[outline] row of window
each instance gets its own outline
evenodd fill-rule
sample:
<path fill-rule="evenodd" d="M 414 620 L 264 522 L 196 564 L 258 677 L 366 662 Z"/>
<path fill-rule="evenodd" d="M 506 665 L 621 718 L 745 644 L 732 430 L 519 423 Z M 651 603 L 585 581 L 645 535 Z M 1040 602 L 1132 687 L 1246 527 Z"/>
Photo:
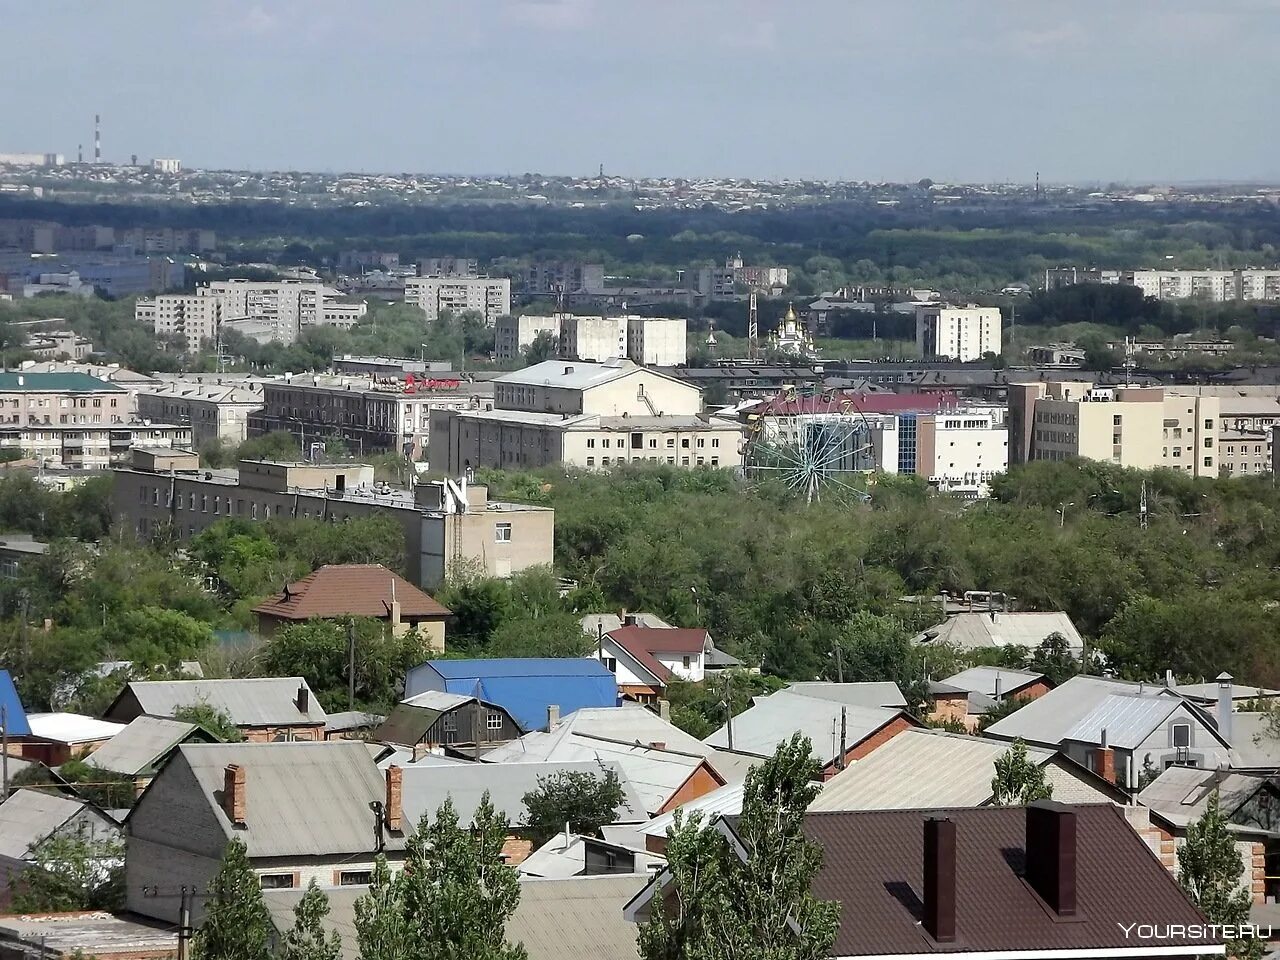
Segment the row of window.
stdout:
<path fill-rule="evenodd" d="M 600 466 L 607 467 L 613 463 L 624 464 L 629 461 L 624 455 L 615 458 L 605 457 L 600 458 Z M 697 456 L 693 465 L 702 466 L 707 465 L 707 459 L 702 456 Z M 596 466 L 596 457 L 588 456 L 585 460 L 585 466 L 590 467 Z M 680 466 L 691 466 L 691 460 L 690 456 L 685 456 L 680 459 Z M 712 456 L 709 462 L 711 467 L 719 466 L 719 456 Z M 670 465 L 674 465 L 677 459 L 673 456 L 667 456 L 664 461 Z M 657 463 L 663 461 L 657 456 L 649 456 L 646 461 Z M 630 462 L 640 462 L 647 459 L 643 457 L 633 457 Z"/>
<path fill-rule="evenodd" d="M 625 449 L 627 445 L 627 438 L 620 437 L 613 439 L 613 446 L 619 449 Z M 638 449 L 640 434 L 633 434 L 631 438 L 631 448 Z M 680 448 L 689 449 L 691 445 L 689 437 L 681 437 Z M 596 438 L 590 436 L 586 441 L 586 447 L 593 450 L 596 446 Z M 657 438 L 648 437 L 648 447 L 655 450 L 658 446 Z M 665 443 L 665 447 L 672 450 L 675 446 L 675 438 L 667 437 Z M 706 444 L 706 438 L 699 436 L 696 440 L 696 448 L 703 448 Z M 610 447 L 610 438 L 605 437 L 600 439 L 600 446 L 606 449 Z M 712 437 L 710 447 L 716 448 L 720 447 L 720 439 Z"/>

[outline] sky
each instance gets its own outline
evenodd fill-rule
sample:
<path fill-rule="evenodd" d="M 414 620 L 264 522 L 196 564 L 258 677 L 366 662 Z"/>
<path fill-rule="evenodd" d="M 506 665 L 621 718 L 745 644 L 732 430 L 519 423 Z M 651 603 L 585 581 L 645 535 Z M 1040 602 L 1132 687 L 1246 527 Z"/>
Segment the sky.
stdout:
<path fill-rule="evenodd" d="M 1164 182 L 1280 179 L 1280 0 L 611 0 L 205 0 L 197 4 L 158 0 L 0 0 L 0 87 L 8 92 L 0 116 L 0 152 L 92 152 L 92 117 L 101 113 L 104 160 L 178 156 L 187 167 L 337 171 L 589 175 L 598 169 L 624 176 L 720 176 L 840 180 L 1031 181 L 1038 170 L 1046 182 Z"/>

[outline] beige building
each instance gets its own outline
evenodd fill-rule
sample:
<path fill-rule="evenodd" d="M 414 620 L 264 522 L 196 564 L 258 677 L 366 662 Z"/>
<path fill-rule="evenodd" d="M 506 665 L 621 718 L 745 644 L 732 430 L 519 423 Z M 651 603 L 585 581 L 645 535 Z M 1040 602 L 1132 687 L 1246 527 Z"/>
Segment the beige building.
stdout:
<path fill-rule="evenodd" d="M 263 407 L 261 384 L 256 384 L 257 390 L 245 386 L 221 385 L 170 379 L 156 386 L 141 389 L 137 395 L 138 412 L 141 417 L 172 423 L 185 424 L 190 428 L 193 443 L 198 447 L 217 439 L 230 446 L 238 445 L 248 437 L 247 428 L 250 415 Z"/>
<path fill-rule="evenodd" d="M 511 312 L 511 291 L 509 278 L 447 276 L 406 278 L 405 283 L 405 302 L 424 311 L 429 322 L 437 320 L 442 313 L 448 312 L 456 316 L 466 312 L 478 312 L 488 325 L 493 326 L 498 318 Z"/>
<path fill-rule="evenodd" d="M 594 362 L 602 362 L 612 358 L 627 357 L 627 321 L 625 317 L 581 316 L 561 315 L 558 355 L 563 358 Z"/>
<path fill-rule="evenodd" d="M 25 458 L 36 459 L 43 467 L 79 470 L 100 470 L 129 460 L 136 448 L 186 449 L 192 446 L 191 426 L 184 424 L 154 423 L 147 420 L 116 424 L 0 426 L 0 449 L 20 450 Z"/>
<path fill-rule="evenodd" d="M 1002 349 L 1000 309 L 992 307 L 955 307 L 937 303 L 929 303 L 916 306 L 916 345 L 923 358 L 948 358 L 964 362 L 980 360 L 988 353 L 999 355 Z"/>
<path fill-rule="evenodd" d="M 132 420 L 132 405 L 129 393 L 119 385 L 79 372 L 22 372 L 0 372 L 0 424 L 9 426 L 121 424 Z"/>
<path fill-rule="evenodd" d="M 448 481 L 420 483 L 411 491 L 375 483 L 372 466 L 357 464 L 311 464 L 241 461 L 236 470 L 201 470 L 198 457 L 186 451 L 136 451 L 130 466 L 115 469 L 112 499 L 113 515 L 143 538 L 166 528 L 182 543 L 218 521 L 233 518 L 253 521 L 281 517 L 335 521 L 376 515 L 388 517 L 401 526 L 405 537 L 406 576 L 425 590 L 434 589 L 454 572 L 474 568 L 486 575 L 504 577 L 533 566 L 553 563 L 554 512 L 549 508 L 489 500 L 486 487 Z"/>
<path fill-rule="evenodd" d="M 672 366 L 683 365 L 687 359 L 687 319 L 681 319 L 628 316 L 627 321 L 627 357 L 636 363 L 648 366 Z"/>
<path fill-rule="evenodd" d="M 195 353 L 206 343 L 214 341 L 223 321 L 223 304 L 218 298 L 196 294 L 164 294 L 149 298 L 139 298 L 135 304 L 135 319 L 150 326 L 157 336 L 182 337 L 185 341 L 188 352 Z"/>
<path fill-rule="evenodd" d="M 625 357 L 641 365 L 672 366 L 683 364 L 687 358 L 687 319 L 657 318 L 633 316 L 576 316 L 565 312 L 548 316 L 500 317 L 495 329 L 495 358 L 503 363 L 521 359 L 524 351 L 542 333 L 550 334 L 556 340 L 556 353 L 560 358 L 596 362 Z"/>
<path fill-rule="evenodd" d="M 540 334 L 549 334 L 556 342 L 558 347 L 560 324 L 560 315 L 546 316 L 534 316 L 530 315 L 518 316 L 505 315 L 498 318 L 495 323 L 495 360 L 500 363 L 508 363 L 522 360 L 525 350 L 531 346 Z"/>
<path fill-rule="evenodd" d="M 1158 387 L 1098 387 L 1087 381 L 1050 381 L 1031 384 L 1017 384 L 1010 387 L 1011 462 L 1030 460 L 1063 460 L 1074 457 L 1106 461 L 1137 469 L 1172 468 L 1197 476 L 1219 476 L 1219 399 L 1215 396 L 1183 396 Z"/>

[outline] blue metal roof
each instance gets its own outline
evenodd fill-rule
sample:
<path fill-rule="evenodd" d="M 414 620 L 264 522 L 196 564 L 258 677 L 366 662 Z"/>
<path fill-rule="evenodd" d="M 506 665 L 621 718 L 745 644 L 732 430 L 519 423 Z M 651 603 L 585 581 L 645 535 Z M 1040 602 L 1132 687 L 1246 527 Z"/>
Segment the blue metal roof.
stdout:
<path fill-rule="evenodd" d="M 585 707 L 612 707 L 619 704 L 616 678 L 597 660 L 586 658 L 511 658 L 505 659 L 453 660 L 430 661 L 429 665 L 443 678 L 447 692 L 477 697 L 504 707 L 525 731 L 546 729 L 548 706 L 557 705 L 562 716 Z"/>
<path fill-rule="evenodd" d="M 7 723 L 7 734 L 12 737 L 17 736 L 30 736 L 30 730 L 25 711 L 20 700 L 10 674 L 7 670 L 0 670 L 0 704 L 4 709 L 4 716 Z"/>

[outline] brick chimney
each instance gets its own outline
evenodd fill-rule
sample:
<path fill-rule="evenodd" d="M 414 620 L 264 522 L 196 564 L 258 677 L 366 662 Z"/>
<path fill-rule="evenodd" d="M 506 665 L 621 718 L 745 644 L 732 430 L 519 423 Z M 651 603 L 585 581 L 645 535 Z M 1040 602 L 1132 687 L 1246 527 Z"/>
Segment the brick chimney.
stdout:
<path fill-rule="evenodd" d="M 386 769 L 386 786 L 384 811 L 385 815 L 385 822 L 387 829 L 393 832 L 402 831 L 402 770 L 399 766 L 391 765 Z"/>
<path fill-rule="evenodd" d="M 956 937 L 956 826 L 953 820 L 942 818 L 929 818 L 924 821 L 924 844 L 923 867 L 924 889 L 923 903 L 924 907 L 923 926 L 936 943 L 952 943 Z"/>
<path fill-rule="evenodd" d="M 1100 743 L 1093 753 L 1094 772 L 1111 784 L 1116 785 L 1115 756 L 1114 749 L 1109 746 L 1107 729 L 1103 728 L 1100 735 Z"/>
<path fill-rule="evenodd" d="M 1026 858 L 1025 879 L 1049 908 L 1060 917 L 1071 917 L 1077 914 L 1076 878 L 1077 874 L 1077 815 L 1067 806 L 1057 802 L 1041 800 L 1033 803 L 1026 808 Z"/>
<path fill-rule="evenodd" d="M 299 685 L 295 700 L 296 705 L 299 712 L 305 715 L 309 714 L 309 705 L 310 701 L 309 690 L 305 684 Z"/>
<path fill-rule="evenodd" d="M 246 772 L 245 768 L 236 764 L 228 764 L 224 770 L 223 807 L 226 814 L 233 824 L 239 826 L 246 826 Z"/>

